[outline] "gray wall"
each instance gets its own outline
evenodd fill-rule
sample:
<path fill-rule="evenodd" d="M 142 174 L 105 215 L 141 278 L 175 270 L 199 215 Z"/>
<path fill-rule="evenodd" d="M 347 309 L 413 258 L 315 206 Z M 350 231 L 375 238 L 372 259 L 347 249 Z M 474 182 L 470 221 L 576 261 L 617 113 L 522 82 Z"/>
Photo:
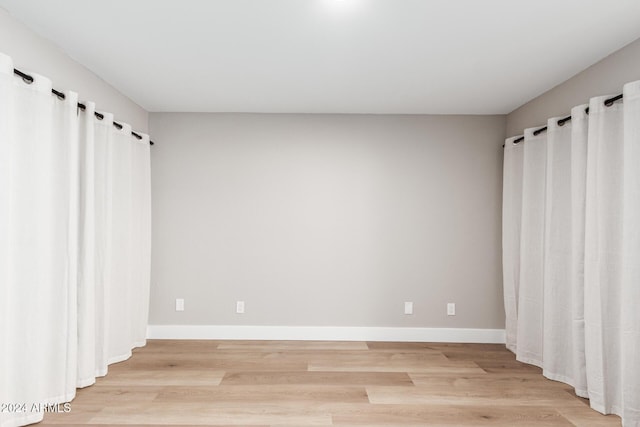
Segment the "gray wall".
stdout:
<path fill-rule="evenodd" d="M 548 118 L 569 114 L 571 107 L 588 102 L 589 98 L 596 96 L 621 93 L 623 84 L 631 81 L 640 80 L 640 38 L 561 84 L 553 88 L 510 113 L 507 117 L 507 127 L 506 132 L 509 137 L 521 134 L 525 128 L 545 125 Z M 567 54 L 570 55 L 570 47 L 567 47 Z"/>
<path fill-rule="evenodd" d="M 4 9 L 0 7 L 0 52 L 12 57 L 15 68 L 44 75 L 52 80 L 54 88 L 61 90 L 72 90 L 78 93 L 81 101 L 94 101 L 98 110 L 114 113 L 116 120 L 131 124 L 133 128 L 142 132 L 148 132 L 148 113 L 142 108 L 87 69 L 73 60 L 51 42 L 39 36 L 24 25 L 16 20 Z"/>
<path fill-rule="evenodd" d="M 501 166 L 505 116 L 294 115 L 150 113 L 150 129 L 158 143 L 152 150 L 154 240 L 150 324 L 448 327 L 500 328 L 504 326 L 500 261 Z M 457 302 L 457 317 L 446 317 L 446 302 Z M 403 315 L 403 301 L 414 301 L 414 316 Z M 246 314 L 235 314 L 235 300 L 246 301 Z M 175 298 L 185 298 L 185 312 L 174 311 Z"/>

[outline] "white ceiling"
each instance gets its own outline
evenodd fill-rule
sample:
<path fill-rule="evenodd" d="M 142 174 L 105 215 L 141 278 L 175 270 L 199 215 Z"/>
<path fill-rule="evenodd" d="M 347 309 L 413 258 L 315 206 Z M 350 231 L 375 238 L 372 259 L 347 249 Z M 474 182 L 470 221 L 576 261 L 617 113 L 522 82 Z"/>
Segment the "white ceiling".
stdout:
<path fill-rule="evenodd" d="M 55 0 L 0 0 L 2 7 L 149 111 L 239 112 L 425 113 L 446 114 L 492 114 L 509 112 L 640 36 L 640 0 Z"/>

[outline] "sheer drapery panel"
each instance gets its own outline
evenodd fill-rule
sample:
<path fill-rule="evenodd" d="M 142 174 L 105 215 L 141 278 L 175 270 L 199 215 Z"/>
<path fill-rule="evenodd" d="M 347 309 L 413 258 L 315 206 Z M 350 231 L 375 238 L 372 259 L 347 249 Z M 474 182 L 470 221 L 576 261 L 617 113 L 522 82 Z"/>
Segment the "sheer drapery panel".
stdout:
<path fill-rule="evenodd" d="M 516 144 L 516 137 L 505 141 L 503 213 L 503 260 L 507 345 L 520 361 L 541 366 L 546 377 L 573 385 L 577 395 L 589 398 L 591 407 L 601 412 L 621 415 L 624 426 L 640 426 L 640 320 L 637 308 L 640 301 L 640 167 L 640 82 L 625 84 L 622 101 L 606 102 L 611 96 L 594 97 L 589 104 L 572 108 L 570 121 L 559 117 L 549 119 L 545 131 L 526 129 L 523 142 Z M 522 160 L 514 154 L 522 152 Z"/>
<path fill-rule="evenodd" d="M 52 94 L 52 83 L 46 77 L 34 74 L 31 84 L 14 75 L 11 57 L 0 54 L 0 296 L 0 402 L 12 405 L 11 410 L 0 413 L 1 427 L 25 425 L 41 420 L 47 405 L 68 402 L 74 398 L 76 388 L 93 384 L 97 376 L 106 375 L 108 364 L 128 358 L 133 347 L 144 345 L 148 308 L 150 256 L 150 191 L 149 138 L 144 134 L 140 140 L 131 135 L 131 128 L 124 124 L 121 130 L 114 127 L 112 115 L 105 113 L 102 121 L 95 117 L 95 103 L 85 101 L 86 111 L 78 109 L 78 94 L 65 91 L 63 100 Z"/>

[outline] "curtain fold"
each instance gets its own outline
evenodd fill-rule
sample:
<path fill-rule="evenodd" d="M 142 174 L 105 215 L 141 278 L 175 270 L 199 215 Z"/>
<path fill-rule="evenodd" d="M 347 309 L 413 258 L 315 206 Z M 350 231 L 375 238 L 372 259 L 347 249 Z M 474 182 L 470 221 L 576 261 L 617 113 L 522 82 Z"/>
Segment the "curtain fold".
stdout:
<path fill-rule="evenodd" d="M 107 265 L 109 288 L 109 294 L 106 299 L 109 322 L 107 327 L 109 348 L 108 364 L 119 362 L 130 357 L 133 342 L 132 335 L 132 315 L 136 305 L 133 278 L 135 268 L 132 261 L 135 253 L 132 224 L 134 210 L 132 172 L 132 161 L 133 145 L 131 141 L 131 128 L 127 125 L 123 125 L 122 129 L 110 133 L 109 146 L 107 196 Z M 112 127 L 113 116 L 104 125 Z"/>
<path fill-rule="evenodd" d="M 94 121 L 95 103 L 87 101 L 85 111 L 79 114 L 80 121 L 79 134 L 83 141 L 79 148 L 80 167 L 79 172 L 79 230 L 80 234 L 79 245 L 78 318 L 78 364 L 77 369 L 78 387 L 84 387 L 93 384 L 96 376 L 104 373 L 96 372 L 97 360 L 97 343 L 104 341 L 98 330 L 98 325 L 105 314 L 97 308 L 98 302 L 103 299 L 98 296 L 104 284 L 99 268 L 100 258 L 99 246 L 96 234 L 99 223 L 96 195 L 96 138 Z"/>
<path fill-rule="evenodd" d="M 546 377 L 574 385 L 573 364 L 573 287 L 567 285 L 571 283 L 572 265 L 572 238 L 571 155 L 572 121 L 564 122 L 561 127 L 558 123 L 559 117 L 549 119 L 547 125 L 546 192 L 544 223 L 544 276 L 543 323 L 543 373 Z"/>
<path fill-rule="evenodd" d="M 588 398 L 587 385 L 585 344 L 584 279 L 585 247 L 585 218 L 586 196 L 586 169 L 587 159 L 588 125 L 587 104 L 574 107 L 571 111 L 571 205 L 571 274 L 570 282 L 571 290 L 572 324 L 571 337 L 572 343 L 573 381 L 572 385 L 575 389 L 576 394 L 584 398 Z"/>
<path fill-rule="evenodd" d="M 139 142 L 127 124 L 120 131 L 114 127 L 111 115 L 105 114 L 108 124 L 101 123 L 94 115 L 95 105 L 88 101 L 86 112 L 77 111 L 78 95 L 68 90 L 62 100 L 51 93 L 52 83 L 45 77 L 31 73 L 35 80 L 30 84 L 15 76 L 11 58 L 0 53 L 0 294 L 0 402 L 16 405 L 0 415 L 0 427 L 17 426 L 41 421 L 47 405 L 68 402 L 75 397 L 76 388 L 93 384 L 95 377 L 106 374 L 108 363 L 128 357 L 133 347 L 143 345 L 147 321 L 149 284 L 150 218 L 149 139 L 145 134 Z"/>
<path fill-rule="evenodd" d="M 504 284 L 503 288 L 506 319 L 505 325 L 506 333 L 506 345 L 511 351 L 516 352 L 518 294 L 520 273 L 520 237 L 522 202 L 522 175 L 524 144 L 515 142 L 521 136 L 509 138 L 505 141 L 504 153 L 503 176 L 502 244 L 504 261 L 503 266 L 503 272 Z"/>
<path fill-rule="evenodd" d="M 621 308 L 621 323 L 620 328 L 622 348 L 621 357 L 622 385 L 621 416 L 630 425 L 640 425 L 640 366 L 638 359 L 640 352 L 640 311 L 637 306 L 640 301 L 640 224 L 640 182 L 640 140 L 640 81 L 626 84 L 623 91 L 624 97 L 624 180 L 625 184 L 623 193 L 624 209 L 623 221 L 624 227 L 623 232 L 623 276 L 621 294 L 621 300 L 627 302 Z"/>
<path fill-rule="evenodd" d="M 546 130 L 535 136 L 534 129 L 526 129 L 522 160 L 515 158 L 507 138 L 504 160 L 503 242 L 520 240 L 519 258 L 513 246 L 504 245 L 503 262 L 507 335 L 507 347 L 514 351 L 518 360 L 542 367 L 544 376 L 573 385 L 578 396 L 589 398 L 591 407 L 601 412 L 621 415 L 624 426 L 640 426 L 640 368 L 638 362 L 640 347 L 640 311 L 636 309 L 640 301 L 640 94 L 640 81 L 625 85 L 622 100 L 604 105 L 612 96 L 594 97 L 586 104 L 572 108 L 570 120 L 559 123 L 559 117 L 549 119 Z M 520 213 L 513 205 L 518 189 L 511 188 L 518 173 L 522 173 Z M 513 272 L 520 271 L 518 286 L 514 286 Z M 517 288 L 517 308 L 511 305 Z"/>
<path fill-rule="evenodd" d="M 149 300 L 151 277 L 151 247 L 152 241 L 151 230 L 151 188 L 150 139 L 148 135 L 142 135 L 142 139 L 132 144 L 132 198 L 134 205 L 131 221 L 133 245 L 136 249 L 130 262 L 134 269 L 132 282 L 138 285 L 133 287 L 133 299 L 131 316 L 133 320 L 131 342 L 136 346 L 146 345 L 147 324 L 149 313 Z"/>
<path fill-rule="evenodd" d="M 604 413 L 621 413 L 615 402 L 619 402 L 620 350 L 619 318 L 622 305 L 620 292 L 622 275 L 622 207 L 624 145 L 623 140 L 623 103 L 616 103 L 608 108 L 603 102 L 611 96 L 592 98 L 589 107 L 589 122 L 588 135 L 585 252 L 585 340 L 587 359 L 588 392 L 592 408 Z"/>
<path fill-rule="evenodd" d="M 543 310 L 544 242 L 545 187 L 546 173 L 546 155 L 547 136 L 545 132 L 534 136 L 535 129 L 531 128 L 525 130 L 523 143 L 524 147 L 522 181 L 522 206 L 520 240 L 520 264 L 516 358 L 520 361 L 542 367 L 543 337 Z"/>

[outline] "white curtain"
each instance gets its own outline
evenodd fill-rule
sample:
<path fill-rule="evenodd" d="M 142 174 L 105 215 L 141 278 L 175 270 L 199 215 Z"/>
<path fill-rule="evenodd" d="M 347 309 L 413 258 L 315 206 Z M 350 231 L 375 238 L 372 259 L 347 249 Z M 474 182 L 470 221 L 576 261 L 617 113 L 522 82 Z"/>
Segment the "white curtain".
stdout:
<path fill-rule="evenodd" d="M 536 129 L 526 129 L 522 143 L 523 160 L 516 157 L 514 138 L 506 139 L 504 163 L 503 242 L 520 242 L 520 248 L 503 244 L 503 260 L 507 345 L 515 353 L 518 360 L 542 367 L 544 376 L 573 385 L 577 395 L 589 398 L 591 407 L 601 412 L 621 415 L 625 426 L 640 425 L 640 301 L 640 139 L 640 82 L 625 84 L 622 100 L 605 105 L 610 96 L 594 97 L 588 104 L 573 108 L 568 121 L 558 117 L 549 119 L 546 130 L 534 135 Z M 520 210 L 513 204 L 521 194 Z M 518 176 L 523 176 L 518 189 Z"/>
<path fill-rule="evenodd" d="M 67 91 L 63 100 L 52 94 L 52 82 L 45 77 L 29 73 L 35 78 L 31 84 L 14 75 L 11 58 L 0 53 L 0 296 L 0 402 L 9 405 L 0 415 L 0 427 L 17 426 L 41 421 L 46 404 L 69 402 L 74 397 L 76 388 L 92 384 L 97 376 L 106 374 L 108 364 L 128 358 L 133 347 L 144 344 L 148 309 L 150 233 L 149 137 L 144 134 L 140 140 L 132 136 L 128 124 L 117 130 L 109 113 L 100 121 L 94 116 L 95 104 L 86 102 L 86 112 L 78 111 L 78 95 Z"/>

